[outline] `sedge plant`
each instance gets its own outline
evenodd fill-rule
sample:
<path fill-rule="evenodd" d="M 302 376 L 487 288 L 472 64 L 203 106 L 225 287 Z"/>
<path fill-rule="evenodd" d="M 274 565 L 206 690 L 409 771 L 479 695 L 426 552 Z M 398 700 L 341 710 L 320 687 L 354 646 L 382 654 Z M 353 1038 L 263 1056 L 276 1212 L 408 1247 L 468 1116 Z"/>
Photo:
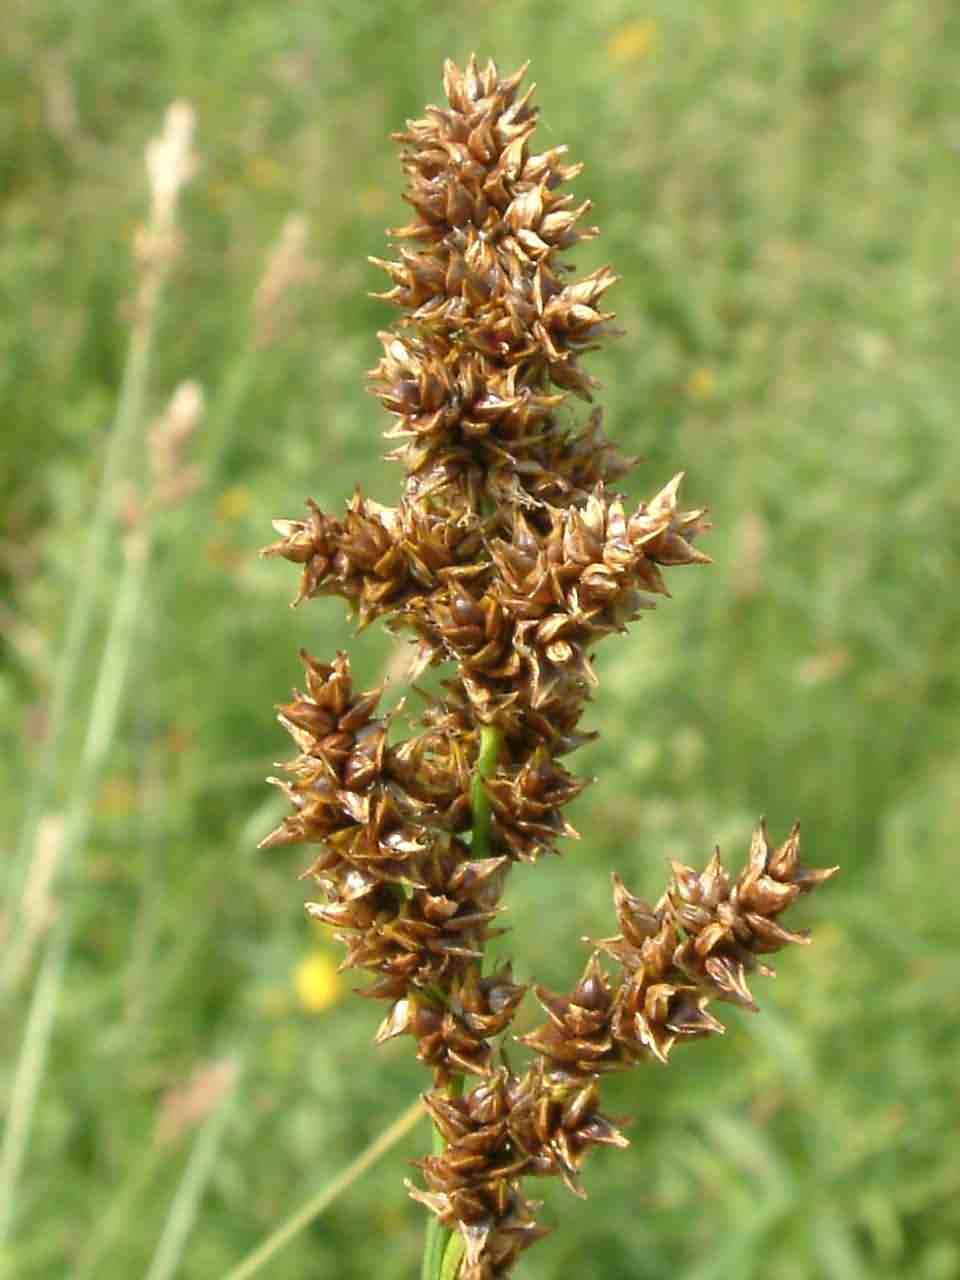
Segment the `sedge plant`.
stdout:
<path fill-rule="evenodd" d="M 581 1195 L 581 1167 L 591 1147 L 628 1145 L 619 1128 L 602 1110 L 601 1085 L 607 1074 L 651 1062 L 667 1063 L 676 1045 L 723 1032 L 711 1004 L 756 1008 L 747 978 L 771 972 L 766 955 L 808 938 L 781 923 L 784 910 L 835 872 L 801 864 L 797 826 L 775 847 L 761 821 L 740 874 L 729 874 L 716 851 L 701 872 L 677 863 L 661 898 L 651 905 L 613 876 L 617 933 L 596 941 L 581 978 L 568 993 L 534 987 L 546 1021 L 519 1041 L 531 1052 L 520 1067 L 503 1044 L 528 987 L 485 960 L 513 863 L 538 863 L 574 832 L 564 812 L 587 784 L 562 762 L 593 735 L 580 724 L 597 679 L 592 655 L 600 639 L 621 633 L 666 592 L 663 569 L 709 563 L 695 543 L 706 528 L 703 510 L 678 506 L 679 474 L 632 510 L 613 486 L 635 463 L 607 442 L 598 408 L 577 423 L 576 401 L 591 402 L 596 383 L 580 362 L 612 330 L 604 299 L 617 277 L 605 266 L 577 280 L 564 256 L 596 231 L 565 187 L 580 171 L 560 145 L 539 151 L 532 145 L 537 116 L 522 70 L 507 78 L 471 57 L 465 68 L 445 64 L 446 107 L 431 106 L 399 135 L 413 220 L 391 233 L 399 258 L 376 262 L 393 284 L 383 297 L 402 312 L 371 375 L 372 389 L 393 419 L 386 434 L 405 475 L 397 506 L 384 506 L 357 491 L 340 517 L 309 504 L 306 519 L 277 521 L 280 540 L 266 550 L 302 567 L 297 603 L 330 594 L 344 598 L 362 628 L 376 620 L 410 636 L 417 649 L 414 674 L 441 667 L 439 692 L 427 693 L 412 735 L 399 740 L 377 708 L 383 691 L 357 692 L 345 651 L 326 662 L 302 652 L 305 687 L 278 710 L 298 752 L 279 781 L 293 809 L 263 845 L 309 844 L 316 853 L 306 873 L 323 891 L 308 912 L 331 927 L 347 950 L 342 966 L 372 975 L 362 994 L 387 1006 L 376 1040 L 409 1035 L 432 1083 L 423 1100 L 434 1124 L 434 1143 L 409 1191 L 430 1212 L 423 1280 L 490 1280 L 510 1273 L 519 1254 L 546 1233 L 529 1182 L 552 1175 Z"/>

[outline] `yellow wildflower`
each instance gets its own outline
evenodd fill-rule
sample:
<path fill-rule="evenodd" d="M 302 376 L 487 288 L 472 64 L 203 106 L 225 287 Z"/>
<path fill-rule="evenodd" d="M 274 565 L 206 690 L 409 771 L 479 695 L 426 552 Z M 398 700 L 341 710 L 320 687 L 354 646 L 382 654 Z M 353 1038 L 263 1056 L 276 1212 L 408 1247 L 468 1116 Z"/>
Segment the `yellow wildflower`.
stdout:
<path fill-rule="evenodd" d="M 324 952 L 315 950 L 308 954 L 295 969 L 293 977 L 293 985 L 302 1006 L 307 1012 L 318 1013 L 332 1005 L 339 998 L 340 988 L 335 965 Z"/>

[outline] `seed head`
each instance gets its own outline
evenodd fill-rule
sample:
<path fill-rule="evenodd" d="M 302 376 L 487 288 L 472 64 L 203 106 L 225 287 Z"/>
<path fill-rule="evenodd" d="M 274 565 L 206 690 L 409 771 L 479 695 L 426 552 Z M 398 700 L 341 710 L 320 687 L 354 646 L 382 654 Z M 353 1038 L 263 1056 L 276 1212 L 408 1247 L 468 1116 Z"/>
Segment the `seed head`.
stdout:
<path fill-rule="evenodd" d="M 594 651 L 668 596 L 665 569 L 710 562 L 695 544 L 707 527 L 704 510 L 679 507 L 680 473 L 635 507 L 612 487 L 637 461 L 619 456 L 606 439 L 600 409 L 578 409 L 597 390 L 581 359 L 613 331 L 605 297 L 618 278 L 605 266 L 577 280 L 564 255 L 597 232 L 583 221 L 591 206 L 563 189 L 579 172 L 560 147 L 534 150 L 535 110 L 521 70 L 507 78 L 471 57 L 465 68 L 444 66 L 447 107 L 432 106 L 398 135 L 413 220 L 392 232 L 394 257 L 371 259 L 390 279 L 384 298 L 401 312 L 395 326 L 381 334 L 382 355 L 370 375 L 371 389 L 391 418 L 385 434 L 405 476 L 396 507 L 356 492 L 338 517 L 309 502 L 306 519 L 277 521 L 278 540 L 264 552 L 301 566 L 296 604 L 325 594 L 343 597 L 361 628 L 378 619 L 414 640 L 417 674 L 445 666 L 439 691 L 427 692 L 416 733 L 397 741 L 391 715 L 376 715 L 382 689 L 356 694 L 346 654 L 325 665 L 303 653 L 307 687 L 278 711 L 299 752 L 278 781 L 294 810 L 263 843 L 318 845 L 306 874 L 321 890 L 309 913 L 332 928 L 346 950 L 342 966 L 371 975 L 360 994 L 389 1003 L 375 1040 L 410 1035 L 434 1082 L 425 1102 L 446 1146 L 419 1162 L 425 1184 L 410 1194 L 463 1238 L 462 1280 L 506 1276 L 520 1252 L 545 1233 L 521 1183 L 526 1176 L 558 1176 L 578 1195 L 584 1157 L 595 1145 L 626 1146 L 620 1128 L 600 1111 L 600 1081 L 608 1072 L 652 1060 L 667 1063 L 675 1044 L 720 1033 L 711 1000 L 755 1008 L 747 976 L 773 972 L 760 957 L 805 938 L 779 920 L 793 902 L 835 872 L 807 870 L 799 861 L 799 830 L 774 850 L 761 823 L 743 872 L 733 879 L 715 854 L 702 873 L 676 863 L 664 896 L 650 906 L 613 879 L 619 934 L 598 941 L 579 982 L 569 994 L 535 987 L 548 1021 L 520 1039 L 533 1056 L 525 1070 L 513 1072 L 501 1044 L 527 991 L 508 964 L 484 968 L 486 945 L 505 931 L 498 924 L 506 875 L 516 861 L 536 862 L 577 834 L 565 812 L 587 784 L 559 761 L 595 735 L 580 724 L 597 680 Z M 453 1097 L 468 1075 L 474 1086 Z"/>

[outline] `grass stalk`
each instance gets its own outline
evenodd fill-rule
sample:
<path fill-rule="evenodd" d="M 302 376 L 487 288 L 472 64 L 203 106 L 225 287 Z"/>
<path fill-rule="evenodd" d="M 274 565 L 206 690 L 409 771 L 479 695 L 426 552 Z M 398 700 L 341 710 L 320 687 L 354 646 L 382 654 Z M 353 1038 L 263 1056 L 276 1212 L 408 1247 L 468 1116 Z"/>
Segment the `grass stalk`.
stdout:
<path fill-rule="evenodd" d="M 502 733 L 494 725 L 482 725 L 478 759 L 471 790 L 472 830 L 471 855 L 477 859 L 489 856 L 492 829 L 492 812 L 484 781 L 495 773 L 502 742 Z M 439 1280 L 448 1276 L 454 1277 L 463 1251 L 459 1235 L 442 1226 L 438 1217 L 431 1214 L 427 1224 L 420 1280 Z M 439 1130 L 434 1126 L 432 1147 L 433 1155 L 443 1154 L 446 1142 Z M 448 1089 L 450 1096 L 459 1096 L 463 1088 L 463 1076 L 455 1076 Z"/>
<path fill-rule="evenodd" d="M 85 1241 L 83 1249 L 70 1275 L 70 1280 L 86 1280 L 101 1273 L 98 1269 L 109 1250 L 120 1235 L 124 1226 L 131 1221 L 134 1209 L 166 1161 L 173 1157 L 175 1149 L 155 1141 L 143 1148 L 134 1164 L 128 1171 L 106 1211 L 98 1217 Z"/>
<path fill-rule="evenodd" d="M 177 253 L 176 211 L 179 191 L 192 175 L 195 163 L 191 150 L 194 116 L 188 104 L 178 102 L 168 109 L 162 135 L 147 145 L 146 166 L 150 191 L 150 217 L 136 244 L 139 280 L 120 395 L 109 438 L 91 529 L 83 555 L 52 696 L 49 731 L 28 792 L 24 827 L 14 871 L 13 893 L 18 889 L 64 755 L 68 715 L 76 720 L 79 683 L 92 665 L 87 656 L 88 643 L 107 574 L 116 527 L 115 502 L 131 472 L 135 445 L 145 426 L 151 365 L 161 304 Z M 102 769 L 114 739 L 130 661 L 149 560 L 150 522 L 146 517 L 124 539 L 124 560 L 120 580 L 112 596 L 106 639 L 96 670 L 93 696 L 67 805 L 60 861 L 60 880 L 70 873 L 87 839 Z M 31 998 L 0 1147 L 0 1249 L 14 1221 L 16 1191 L 55 1021 L 72 936 L 73 896 L 65 897 L 47 939 Z M 16 972 L 12 962 L 0 972 L 0 991 L 9 984 Z M 17 947 L 7 946 L 7 957 L 18 955 Z"/>
<path fill-rule="evenodd" d="M 451 1231 L 442 1225 L 438 1217 L 432 1214 L 427 1224 L 421 1270 L 421 1280 L 438 1280 L 442 1272 L 443 1262 L 453 1237 Z M 445 1149 L 446 1143 L 439 1129 L 434 1125 L 432 1135 L 432 1154 L 441 1155 Z M 463 1076 L 455 1076 L 448 1087 L 449 1096 L 456 1097 L 462 1093 L 463 1085 Z"/>
<path fill-rule="evenodd" d="M 494 774 L 502 742 L 502 733 L 494 725 L 483 725 L 481 729 L 479 756 L 471 790 L 472 832 L 471 854 L 474 859 L 489 857 L 492 829 L 492 813 L 484 782 L 489 777 Z"/>
<path fill-rule="evenodd" d="M 173 1198 L 157 1247 L 146 1274 L 145 1280 L 172 1280 L 179 1268 L 185 1246 L 212 1173 L 224 1134 L 232 1103 L 236 1096 L 240 1073 L 239 1068 L 233 1072 L 233 1078 L 218 1105 L 206 1120 L 194 1141 L 190 1156 Z"/>
<path fill-rule="evenodd" d="M 144 530 L 138 530 L 127 540 L 124 572 L 116 593 L 106 642 L 101 656 L 91 710 L 65 823 L 60 866 L 67 868 L 76 861 L 87 839 L 100 775 L 114 737 L 131 658 L 137 620 L 147 572 L 148 542 Z M 14 1218 L 16 1189 L 27 1146 L 32 1119 L 55 1021 L 73 929 L 72 895 L 61 900 L 58 917 L 46 938 L 40 968 L 32 993 L 0 1145 L 0 1248 L 5 1242 Z"/>
<path fill-rule="evenodd" d="M 422 1101 L 418 1099 L 386 1129 L 338 1175 L 226 1275 L 225 1280 L 248 1280 L 355 1182 L 404 1136 L 410 1131 L 425 1112 Z"/>
<path fill-rule="evenodd" d="M 143 423 L 156 321 L 156 306 L 145 311 L 131 335 L 117 410 L 109 432 L 100 483 L 89 528 L 74 579 L 76 586 L 68 611 L 63 649 L 55 665 L 45 733 L 28 786 L 20 837 L 7 874 L 6 898 L 11 902 L 20 893 L 36 843 L 40 822 L 51 807 L 51 797 L 57 794 L 67 734 L 68 716 L 75 718 L 82 682 L 88 670 L 87 649 L 99 602 L 102 597 L 114 528 L 116 496 L 129 472 L 136 425 Z M 0 991 L 8 990 L 16 978 L 18 948 L 8 946 L 0 963 Z M 20 913 L 11 911 L 11 919 L 18 920 Z"/>
<path fill-rule="evenodd" d="M 146 164 L 150 197 L 149 217 L 134 246 L 139 273 L 128 344 L 116 411 L 108 433 L 102 471 L 89 529 L 74 579 L 76 587 L 67 615 L 63 647 L 57 664 L 47 714 L 47 727 L 27 791 L 21 834 L 6 882 L 8 902 L 20 892 L 35 846 L 39 824 L 58 788 L 69 720 L 77 721 L 79 692 L 89 666 L 87 651 L 98 607 L 106 585 L 111 543 L 115 535 L 117 497 L 130 477 L 136 443 L 145 421 L 152 359 L 163 298 L 178 251 L 177 205 L 180 188 L 191 179 L 196 163 L 191 151 L 194 115 L 190 105 L 175 102 L 166 113 L 163 133 L 146 146 Z M 17 972 L 8 959 L 16 949 L 8 947 L 0 967 L 0 991 L 8 989 Z"/>

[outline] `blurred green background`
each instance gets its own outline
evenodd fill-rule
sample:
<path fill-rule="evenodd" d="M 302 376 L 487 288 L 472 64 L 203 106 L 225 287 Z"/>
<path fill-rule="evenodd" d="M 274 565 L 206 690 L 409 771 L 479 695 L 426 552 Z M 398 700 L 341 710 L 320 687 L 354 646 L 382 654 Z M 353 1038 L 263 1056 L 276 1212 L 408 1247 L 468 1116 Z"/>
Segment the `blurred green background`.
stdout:
<path fill-rule="evenodd" d="M 365 260 L 405 216 L 392 130 L 439 96 L 442 58 L 493 55 L 505 71 L 531 58 L 546 145 L 568 144 L 603 235 L 576 256 L 582 271 L 609 261 L 624 278 L 610 298 L 628 335 L 593 358 L 611 435 L 646 461 L 628 482 L 632 499 L 648 496 L 682 466 L 688 501 L 712 508 L 711 567 L 672 575 L 673 599 L 598 656 L 602 685 L 588 721 L 604 734 L 575 764 L 599 778 L 572 813 L 585 838 L 556 863 L 517 870 L 508 894 L 518 975 L 569 987 L 587 954 L 580 937 L 611 932 L 609 870 L 616 865 L 636 892 L 658 895 L 670 856 L 701 865 L 716 840 L 736 867 L 761 812 L 778 840 L 799 814 L 809 861 L 844 869 L 795 919 L 814 928 L 814 946 L 785 955 L 777 983 L 759 981 L 760 1016 L 729 1014 L 730 1034 L 610 1084 L 608 1110 L 635 1116 L 632 1149 L 593 1157 L 586 1205 L 545 1184 L 546 1217 L 563 1226 L 522 1261 L 526 1278 L 945 1280 L 960 1275 L 958 956 L 960 435 L 957 420 L 960 9 L 950 0 L 784 0 L 423 3 L 7 0 L 0 68 L 0 394 L 3 404 L 0 528 L 0 792 L 9 840 L 2 918 L 5 1125 L 0 1156 L 3 1276 L 210 1280 L 227 1272 L 406 1108 L 425 1082 L 407 1039 L 373 1050 L 379 1008 L 350 996 L 354 975 L 334 976 L 338 952 L 301 912 L 303 850 L 255 850 L 284 808 L 262 779 L 290 748 L 271 711 L 299 678 L 298 645 L 325 657 L 348 643 L 364 688 L 394 660 L 396 644 L 374 629 L 356 641 L 335 600 L 289 612 L 296 571 L 256 557 L 275 516 L 298 516 L 306 496 L 337 510 L 358 481 L 377 500 L 394 501 L 400 471 L 381 462 L 384 416 L 363 388 L 392 311 L 367 296 L 383 279 Z M 400 1184 L 430 1139 L 425 1122 L 262 1271 L 276 1280 L 416 1274 L 424 1222 Z M 174 98 L 195 108 L 198 169 L 181 196 L 178 235 L 150 342 L 142 339 L 143 240 L 150 204 L 143 154 Z M 143 505 L 158 473 L 147 439 L 185 379 L 201 384 L 206 408 L 190 438 L 167 454 L 170 501 Z"/>

